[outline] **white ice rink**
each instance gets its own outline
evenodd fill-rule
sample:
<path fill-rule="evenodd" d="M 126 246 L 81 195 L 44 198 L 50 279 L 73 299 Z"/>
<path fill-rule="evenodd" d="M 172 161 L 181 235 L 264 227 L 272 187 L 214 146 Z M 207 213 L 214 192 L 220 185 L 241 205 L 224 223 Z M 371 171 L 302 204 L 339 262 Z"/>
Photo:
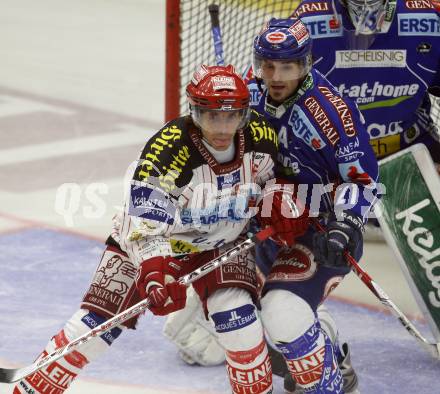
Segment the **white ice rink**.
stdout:
<path fill-rule="evenodd" d="M 165 0 L 18 0 L 12 1 L 0 0 L 0 243 L 3 255 L 0 261 L 0 366 L 9 366 L 31 362 L 50 336 L 60 329 L 63 322 L 76 307 L 99 256 L 98 244 L 108 236 L 114 209 L 122 203 L 122 180 L 128 164 L 136 158 L 148 135 L 161 126 L 164 114 Z M 124 344 L 119 345 L 115 358 L 108 357 L 103 362 L 110 367 L 101 374 L 99 369 L 75 383 L 69 393 L 93 394 L 108 393 L 158 394 L 175 393 L 227 393 L 223 368 L 211 369 L 207 375 L 185 367 L 178 359 L 171 345 L 164 345 L 167 353 L 144 352 L 132 340 L 130 353 L 124 354 Z M 363 261 L 364 267 L 406 313 L 417 318 L 420 314 L 394 258 L 386 244 L 367 244 Z M 81 289 L 70 298 L 63 299 L 59 316 L 44 317 L 48 310 L 57 310 L 58 294 L 63 296 L 63 264 L 75 264 L 64 260 L 53 262 L 52 248 L 71 242 L 63 238 L 57 242 L 57 233 L 86 240 L 96 258 L 90 265 L 78 267 L 86 278 L 76 285 Z M 353 274 L 335 291 L 336 309 L 341 305 L 354 307 L 366 305 L 378 310 L 382 308 L 369 291 Z M 41 275 L 39 282 L 30 278 L 40 265 L 47 268 L 49 277 L 54 269 L 59 271 L 53 295 L 42 304 L 32 304 L 33 293 L 51 292 Z M 30 262 L 22 257 L 28 247 L 34 252 L 31 258 L 37 268 L 27 265 L 22 271 L 19 266 L 7 280 L 1 275 L 18 262 Z M 363 327 L 362 335 L 370 335 L 370 342 L 383 333 L 372 317 L 369 327 Z M 398 338 L 413 345 L 413 341 L 395 321 L 390 323 Z M 384 384 L 379 393 L 407 393 L 405 386 L 388 391 L 387 376 L 380 378 Z M 399 358 L 404 349 L 398 347 L 390 360 L 387 371 L 388 375 L 399 374 L 398 368 L 393 372 L 391 360 Z M 167 380 L 174 380 L 173 371 L 177 368 L 185 385 L 168 385 Z M 146 346 L 149 326 L 145 323 L 143 335 L 137 332 L 141 346 Z M 156 320 L 151 334 L 156 337 L 158 349 L 161 320 Z M 213 383 L 209 386 L 191 384 L 192 379 L 209 379 Z M 124 369 L 125 359 L 136 358 L 128 373 Z M 344 321 L 345 333 L 357 322 Z M 356 332 L 347 335 L 356 348 Z M 362 393 L 377 393 L 364 384 Z M 40 229 L 49 229 L 44 238 L 39 239 Z M 161 367 L 149 373 L 152 361 Z M 0 385 L 0 394 L 9 392 L 9 388 Z M 101 200 L 97 210 L 94 198 L 97 194 Z M 17 313 L 17 320 L 9 317 L 12 309 Z M 114 364 L 122 365 L 120 374 Z M 368 381 L 367 367 L 364 382 Z M 77 284 L 69 281 L 72 288 Z M 425 372 L 413 371 L 419 375 Z"/>

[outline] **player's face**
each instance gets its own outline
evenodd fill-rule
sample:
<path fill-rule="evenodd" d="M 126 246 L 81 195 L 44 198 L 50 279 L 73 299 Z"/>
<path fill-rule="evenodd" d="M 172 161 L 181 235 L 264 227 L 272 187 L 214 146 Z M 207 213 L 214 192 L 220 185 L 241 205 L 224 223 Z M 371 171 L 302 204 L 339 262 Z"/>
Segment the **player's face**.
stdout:
<path fill-rule="evenodd" d="M 202 129 L 202 133 L 205 140 L 216 150 L 225 150 L 233 143 L 233 139 L 243 118 L 243 114 L 242 111 L 201 111 L 199 123 Z"/>
<path fill-rule="evenodd" d="M 272 99 L 278 102 L 282 102 L 294 93 L 297 89 L 304 72 L 302 65 L 295 62 L 280 61 L 264 60 L 261 66 L 261 72 L 264 83 L 265 84 Z"/>

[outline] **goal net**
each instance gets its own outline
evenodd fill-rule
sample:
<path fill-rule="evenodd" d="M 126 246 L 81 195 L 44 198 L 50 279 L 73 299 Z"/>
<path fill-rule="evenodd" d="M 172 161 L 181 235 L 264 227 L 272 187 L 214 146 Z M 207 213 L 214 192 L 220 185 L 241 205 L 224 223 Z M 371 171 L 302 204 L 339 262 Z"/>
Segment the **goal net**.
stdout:
<path fill-rule="evenodd" d="M 185 89 L 190 80 L 195 69 L 201 64 L 215 65 L 215 55 L 212 40 L 210 17 L 208 10 L 208 6 L 213 3 L 219 5 L 219 12 L 220 26 L 222 33 L 225 64 L 233 64 L 238 72 L 242 73 L 251 61 L 253 39 L 270 17 L 289 17 L 298 5 L 298 1 L 288 0 L 167 0 L 166 31 L 166 110 L 165 117 L 167 121 L 187 112 Z"/>

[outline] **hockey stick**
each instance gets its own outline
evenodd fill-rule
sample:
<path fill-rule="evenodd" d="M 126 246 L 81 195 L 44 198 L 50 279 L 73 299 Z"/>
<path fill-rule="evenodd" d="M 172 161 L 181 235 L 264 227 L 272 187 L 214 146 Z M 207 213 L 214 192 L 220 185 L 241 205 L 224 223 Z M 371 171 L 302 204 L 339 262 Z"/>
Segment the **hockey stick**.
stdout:
<path fill-rule="evenodd" d="M 30 375 L 47 366 L 82 345 L 90 341 L 91 339 L 101 335 L 124 322 L 146 310 L 150 305 L 150 301 L 148 298 L 143 300 L 91 330 L 76 339 L 61 347 L 39 360 L 28 366 L 20 368 L 12 369 L 0 368 L 0 383 L 12 383 L 20 380 Z M 189 285 L 225 263 L 235 256 L 251 248 L 256 244 L 263 241 L 274 234 L 273 228 L 268 227 L 230 249 L 221 255 L 205 264 L 194 271 L 180 278 L 178 282 L 184 285 Z"/>
<path fill-rule="evenodd" d="M 211 28 L 216 60 L 216 64 L 220 66 L 224 66 L 225 62 L 224 61 L 224 57 L 222 39 L 222 35 L 219 22 L 219 6 L 216 4 L 210 4 L 208 8 L 210 14 L 211 20 Z"/>
<path fill-rule="evenodd" d="M 397 319 L 410 334 L 416 338 L 435 359 L 440 359 L 440 342 L 434 343 L 429 342 L 411 322 L 390 298 L 385 292 L 370 276 L 370 275 L 361 268 L 358 263 L 348 252 L 344 252 L 347 261 L 351 266 L 352 269 L 361 280 L 380 301 Z M 314 223 L 319 231 L 325 231 L 324 227 L 316 220 Z"/>

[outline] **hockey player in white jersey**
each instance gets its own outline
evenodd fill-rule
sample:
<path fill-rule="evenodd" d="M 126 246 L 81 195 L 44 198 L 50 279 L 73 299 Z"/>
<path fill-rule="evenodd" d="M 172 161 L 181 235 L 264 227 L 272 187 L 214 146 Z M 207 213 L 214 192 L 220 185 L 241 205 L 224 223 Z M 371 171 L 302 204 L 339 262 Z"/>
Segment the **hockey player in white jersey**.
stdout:
<path fill-rule="evenodd" d="M 159 316 L 184 308 L 186 301 L 186 288 L 175 281 L 179 276 L 191 271 L 229 248 L 246 234 L 249 218 L 249 207 L 260 187 L 272 176 L 277 150 L 277 135 L 264 118 L 249 109 L 249 92 L 245 83 L 235 72 L 232 66 L 201 66 L 186 89 L 191 113 L 168 122 L 148 141 L 143 149 L 131 180 L 123 213 L 115 218 L 114 227 L 94 276 L 77 312 L 68 320 L 63 329 L 50 340 L 40 357 L 48 354 L 148 296 L 152 304 L 151 311 Z M 253 256 L 246 252 L 234 258 L 223 266 L 193 284 L 202 300 L 206 314 L 213 323 L 212 330 L 216 330 L 221 347 L 225 349 L 228 375 L 233 393 L 272 393 L 272 379 L 270 361 L 263 335 L 263 329 L 254 302 L 257 284 Z M 13 394 L 62 394 L 85 366 L 105 351 L 126 328 L 134 328 L 137 319 L 133 319 L 91 341 L 16 384 Z"/>

